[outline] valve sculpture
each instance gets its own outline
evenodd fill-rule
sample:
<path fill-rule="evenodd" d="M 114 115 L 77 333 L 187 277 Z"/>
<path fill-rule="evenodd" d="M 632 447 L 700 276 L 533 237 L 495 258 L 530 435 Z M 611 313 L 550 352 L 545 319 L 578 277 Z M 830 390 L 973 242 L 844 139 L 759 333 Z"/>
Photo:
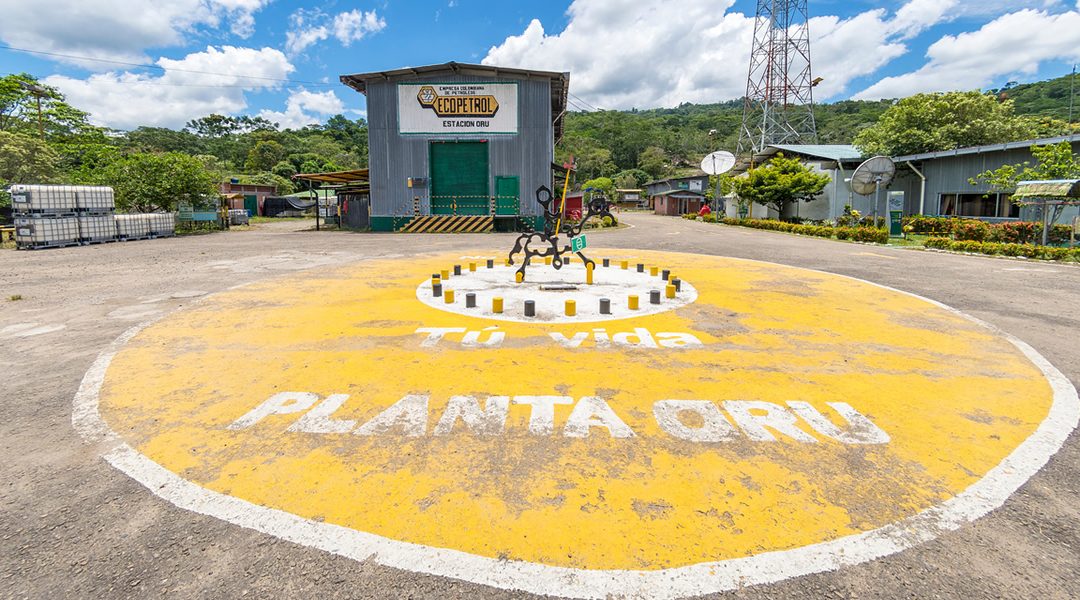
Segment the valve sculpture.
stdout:
<path fill-rule="evenodd" d="M 520 251 L 525 254 L 517 273 L 521 273 L 521 280 L 524 281 L 525 272 L 532 258 L 552 257 L 552 266 L 558 270 L 565 264 L 562 255 L 573 252 L 571 245 L 561 245 L 559 239 L 560 234 L 565 234 L 568 240 L 579 235 L 589 218 L 610 216 L 610 203 L 601 195 L 592 197 L 588 202 L 587 209 L 581 220 L 575 223 L 565 221 L 560 210 L 553 206 L 553 198 L 550 189 L 545 186 L 536 189 L 536 199 L 543 209 L 545 225 L 543 232 L 527 232 L 520 235 L 508 257 L 509 265 L 515 264 L 514 258 Z M 587 264 L 596 264 L 579 251 L 575 253 Z"/>

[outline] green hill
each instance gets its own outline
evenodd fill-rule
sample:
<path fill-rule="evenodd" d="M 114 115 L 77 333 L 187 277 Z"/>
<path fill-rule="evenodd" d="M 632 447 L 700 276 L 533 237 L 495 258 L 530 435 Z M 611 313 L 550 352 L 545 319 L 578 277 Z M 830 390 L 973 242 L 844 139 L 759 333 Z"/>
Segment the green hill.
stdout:
<path fill-rule="evenodd" d="M 723 103 L 706 105 L 684 104 L 674 108 L 620 111 L 572 112 L 567 115 L 564 140 L 557 151 L 560 162 L 572 154 L 576 157 L 581 177 L 612 176 L 628 170 L 642 168 L 652 177 L 694 170 L 701 156 L 718 149 L 735 150 L 744 102 L 740 99 Z M 825 144 L 850 144 L 860 130 L 873 124 L 894 100 L 870 101 L 847 100 L 815 105 L 815 113 L 819 142 Z M 1060 78 L 988 91 L 1014 101 L 1017 114 L 1068 119 L 1069 75 Z M 1080 119 L 1080 104 L 1075 109 L 1074 120 Z M 645 153 L 650 148 L 659 148 L 662 152 Z M 653 156 L 664 157 L 662 161 L 648 159 Z M 1080 74 L 1076 81 L 1080 88 Z"/>

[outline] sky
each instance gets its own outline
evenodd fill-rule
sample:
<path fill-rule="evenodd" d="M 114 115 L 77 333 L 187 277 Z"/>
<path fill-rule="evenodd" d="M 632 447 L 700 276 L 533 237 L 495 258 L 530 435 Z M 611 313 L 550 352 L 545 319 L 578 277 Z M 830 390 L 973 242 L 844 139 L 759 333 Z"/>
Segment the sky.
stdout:
<path fill-rule="evenodd" d="M 0 0 L 0 74 L 26 72 L 61 90 L 72 105 L 89 112 L 95 124 L 126 130 L 141 126 L 180 128 L 189 120 L 213 113 L 261 116 L 290 129 L 321 122 L 338 113 L 357 119 L 366 116 L 364 97 L 339 83 L 339 75 L 454 61 L 571 72 L 571 110 L 650 108 L 732 100 L 744 95 L 756 4 L 750 0 L 613 0 L 533 1 L 453 0 L 288 2 L 279 0 Z M 824 79 L 814 91 L 817 102 L 901 97 L 919 92 L 997 88 L 1011 81 L 1022 83 L 1067 75 L 1080 60 L 1080 0 L 909 0 L 901 3 L 872 0 L 809 0 L 812 74 Z"/>

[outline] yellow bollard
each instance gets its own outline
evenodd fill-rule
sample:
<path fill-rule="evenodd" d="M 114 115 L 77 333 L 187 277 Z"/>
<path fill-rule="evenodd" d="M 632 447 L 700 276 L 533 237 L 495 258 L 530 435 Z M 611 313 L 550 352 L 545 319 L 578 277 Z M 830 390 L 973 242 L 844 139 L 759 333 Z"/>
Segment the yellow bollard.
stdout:
<path fill-rule="evenodd" d="M 676 289 L 674 285 L 670 284 L 665 287 L 666 294 L 666 298 L 670 299 L 674 299 L 676 296 Z"/>
<path fill-rule="evenodd" d="M 446 304 L 454 304 L 454 291 L 449 289 L 444 291 L 444 300 Z"/>
<path fill-rule="evenodd" d="M 503 311 L 503 298 L 499 297 L 494 297 L 492 300 L 492 312 L 496 314 L 501 314 Z"/>
<path fill-rule="evenodd" d="M 639 297 L 636 295 L 630 295 L 628 298 L 628 308 L 631 310 L 639 310 Z"/>
<path fill-rule="evenodd" d="M 475 272 L 476 270 L 476 263 L 474 262 L 470 262 L 468 266 L 470 272 Z"/>
<path fill-rule="evenodd" d="M 549 256 L 544 258 L 545 265 L 551 265 L 552 263 L 552 257 Z"/>
<path fill-rule="evenodd" d="M 573 300 L 565 300 L 565 316 L 576 316 L 576 302 Z"/>
<path fill-rule="evenodd" d="M 658 276 L 659 272 L 659 268 L 655 266 L 651 266 L 650 269 L 650 276 Z"/>
<path fill-rule="evenodd" d="M 507 266 L 511 266 L 512 264 L 510 259 L 508 257 L 506 260 L 505 258 L 504 265 Z"/>
<path fill-rule="evenodd" d="M 594 266 L 593 263 L 586 263 L 586 282 L 589 286 L 593 284 L 593 270 Z"/>
<path fill-rule="evenodd" d="M 449 279 L 450 278 L 450 274 L 449 270 L 442 270 L 441 273 L 441 279 L 444 281 Z"/>
<path fill-rule="evenodd" d="M 441 284 L 441 278 L 437 276 L 431 278 L 431 283 L 433 286 L 436 285 Z"/>
<path fill-rule="evenodd" d="M 627 270 L 629 265 L 628 261 L 621 261 L 620 266 L 622 270 Z"/>
<path fill-rule="evenodd" d="M 523 283 L 524 278 L 524 274 L 519 271 L 515 273 L 515 279 L 516 283 Z"/>

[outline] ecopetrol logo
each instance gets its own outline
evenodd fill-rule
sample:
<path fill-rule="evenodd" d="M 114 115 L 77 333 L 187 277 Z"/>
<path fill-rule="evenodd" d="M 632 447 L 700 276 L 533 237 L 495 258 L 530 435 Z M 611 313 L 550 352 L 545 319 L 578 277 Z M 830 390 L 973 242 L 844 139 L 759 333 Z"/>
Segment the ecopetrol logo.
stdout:
<path fill-rule="evenodd" d="M 492 118 L 498 112 L 499 104 L 496 98 L 492 95 L 480 95 L 468 94 L 468 86 L 463 86 L 466 94 L 450 96 L 440 96 L 433 86 L 422 86 L 417 95 L 417 99 L 422 107 L 431 109 L 440 117 L 473 117 Z"/>

